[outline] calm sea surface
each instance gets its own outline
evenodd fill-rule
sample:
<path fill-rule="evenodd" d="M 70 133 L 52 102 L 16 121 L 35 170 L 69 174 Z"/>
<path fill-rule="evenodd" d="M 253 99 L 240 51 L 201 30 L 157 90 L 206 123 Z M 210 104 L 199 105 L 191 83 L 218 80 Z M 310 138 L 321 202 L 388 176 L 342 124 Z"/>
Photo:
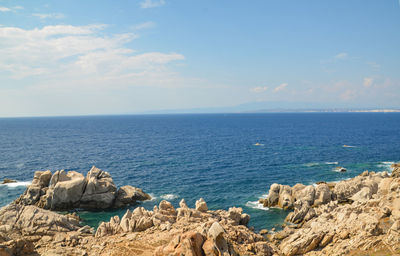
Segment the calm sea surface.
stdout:
<path fill-rule="evenodd" d="M 0 206 L 7 205 L 26 189 L 23 182 L 30 181 L 35 170 L 56 170 L 61 169 L 78 171 L 86 174 L 93 164 L 111 173 L 117 186 L 128 185 L 137 186 L 154 196 L 155 200 L 139 204 L 150 209 L 161 200 L 166 199 L 176 205 L 184 197 L 189 206 L 194 207 L 195 200 L 203 196 L 210 209 L 227 209 L 232 206 L 239 206 L 252 216 L 250 225 L 258 229 L 271 227 L 282 222 L 287 213 L 278 209 L 265 209 L 256 203 L 257 199 L 266 194 L 271 183 L 281 183 L 291 185 L 298 183 L 312 184 L 319 181 L 335 181 L 353 177 L 365 170 L 383 171 L 388 170 L 392 162 L 400 161 L 400 114 L 366 113 L 326 114 L 312 113 L 308 114 L 226 114 L 204 115 L 166 115 L 24 118 L 0 118 L 0 179 L 7 177 L 18 180 L 22 183 L 0 186 Z M 80 213 L 85 222 L 93 226 L 115 214 L 123 214 L 125 210 Z M 333 171 L 338 165 L 347 168 L 347 174 Z"/>

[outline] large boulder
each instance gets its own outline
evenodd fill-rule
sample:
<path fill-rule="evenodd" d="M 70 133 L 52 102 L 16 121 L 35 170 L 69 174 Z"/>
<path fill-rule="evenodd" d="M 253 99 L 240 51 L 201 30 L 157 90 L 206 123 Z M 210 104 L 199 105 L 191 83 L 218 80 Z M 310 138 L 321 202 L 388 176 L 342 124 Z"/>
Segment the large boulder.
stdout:
<path fill-rule="evenodd" d="M 68 209 L 79 207 L 81 198 L 83 194 L 86 185 L 86 181 L 84 176 L 78 172 L 72 171 L 67 173 L 64 171 L 58 171 L 52 176 L 56 177 L 51 179 L 51 186 L 47 191 L 46 195 L 42 200 L 44 208 L 48 208 L 53 210 L 57 210 Z"/>
<path fill-rule="evenodd" d="M 202 198 L 200 198 L 200 199 L 196 201 L 195 206 L 196 206 L 196 210 L 201 211 L 199 212 L 204 212 L 208 211 L 208 207 L 204 199 Z"/>
<path fill-rule="evenodd" d="M 202 248 L 205 239 L 199 232 L 190 231 L 181 235 L 177 235 L 167 246 L 157 248 L 153 255 L 158 256 L 177 255 L 200 256 L 204 255 Z"/>
<path fill-rule="evenodd" d="M 332 194 L 327 184 L 321 183 L 320 185 L 319 183 L 315 189 L 314 205 L 316 206 L 329 203 L 330 202 L 332 198 Z"/>
<path fill-rule="evenodd" d="M 297 194 L 293 195 L 296 199 L 296 201 L 301 201 L 308 202 L 309 205 L 313 205 L 315 198 L 316 191 L 314 186 L 310 185 L 306 186 L 301 190 L 298 191 Z"/>
<path fill-rule="evenodd" d="M 87 183 L 86 188 L 84 192 L 80 201 L 80 207 L 88 209 L 105 209 L 110 208 L 113 206 L 116 195 L 117 188 L 112 179 L 111 175 L 107 172 L 101 170 L 93 166 L 86 176 Z"/>
<path fill-rule="evenodd" d="M 275 183 L 270 186 L 270 187 L 268 195 L 265 201 L 264 202 L 264 206 L 270 207 L 273 206 L 277 205 L 279 200 L 280 191 L 281 185 L 276 183 Z"/>
<path fill-rule="evenodd" d="M 117 194 L 116 199 L 114 205 L 114 207 L 118 208 L 121 207 L 134 204 L 138 201 L 143 201 L 152 199 L 151 198 L 151 196 L 144 192 L 143 191 L 142 189 L 133 187 L 128 185 L 119 188 Z"/>
<path fill-rule="evenodd" d="M 32 181 L 32 185 L 38 185 L 41 187 L 47 187 L 49 184 L 50 180 L 52 176 L 52 175 L 51 171 L 47 170 L 48 171 L 36 171 L 34 175 L 34 177 Z"/>

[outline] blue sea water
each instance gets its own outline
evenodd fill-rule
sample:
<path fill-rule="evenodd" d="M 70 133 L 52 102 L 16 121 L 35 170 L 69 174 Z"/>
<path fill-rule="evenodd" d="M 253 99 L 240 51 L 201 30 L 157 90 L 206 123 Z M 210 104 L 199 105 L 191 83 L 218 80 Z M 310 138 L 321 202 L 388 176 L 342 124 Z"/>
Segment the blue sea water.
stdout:
<path fill-rule="evenodd" d="M 286 113 L 282 114 L 225 114 L 109 116 L 21 118 L 0 118 L 0 178 L 11 178 L 20 181 L 30 181 L 35 170 L 56 170 L 61 169 L 78 171 L 86 174 L 93 164 L 111 173 L 117 186 L 134 185 L 153 195 L 155 199 L 139 205 L 151 209 L 163 199 L 167 199 L 177 206 L 182 197 L 193 208 L 196 199 L 203 197 L 207 202 L 210 209 L 227 209 L 233 206 L 241 207 L 251 215 L 251 225 L 257 229 L 273 227 L 283 221 L 287 212 L 277 209 L 263 209 L 255 202 L 262 196 L 267 194 L 269 186 L 273 183 L 293 185 L 297 183 L 312 184 L 319 181 L 335 181 L 353 177 L 367 169 L 377 171 L 389 170 L 392 162 L 400 161 L 400 114 L 392 113 Z M 0 206 L 7 205 L 25 190 L 25 186 L 0 185 Z M 117 211 L 79 212 L 85 222 L 93 226 L 115 214 L 123 214 L 126 209 Z M 341 173 L 333 171 L 336 166 L 344 166 L 349 172 Z"/>

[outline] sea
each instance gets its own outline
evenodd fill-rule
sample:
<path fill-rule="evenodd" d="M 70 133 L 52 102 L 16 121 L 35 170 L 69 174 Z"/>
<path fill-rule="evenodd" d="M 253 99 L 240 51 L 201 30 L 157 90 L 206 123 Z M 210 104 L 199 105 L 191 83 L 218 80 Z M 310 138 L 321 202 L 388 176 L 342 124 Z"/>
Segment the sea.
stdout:
<path fill-rule="evenodd" d="M 141 188 L 154 198 L 130 207 L 144 207 L 150 210 L 162 200 L 168 200 L 176 206 L 183 197 L 190 207 L 194 207 L 195 201 L 201 197 L 205 199 L 210 209 L 228 209 L 233 206 L 240 207 L 251 216 L 250 225 L 257 230 L 279 228 L 288 212 L 275 208 L 266 208 L 258 203 L 258 199 L 266 196 L 270 185 L 274 183 L 293 185 L 297 183 L 312 184 L 321 181 L 339 181 L 353 177 L 364 171 L 391 171 L 390 164 L 400 161 L 400 114 L 394 113 L 270 113 L 266 114 L 196 114 L 97 116 L 14 118 L 0 118 L 0 179 L 6 178 L 15 179 L 17 183 L 0 185 L 0 206 L 7 205 L 19 196 L 30 182 L 35 170 L 72 170 L 86 174 L 93 165 L 111 174 L 117 186 L 130 185 Z M 108 221 L 111 216 L 124 214 L 126 209 L 89 212 L 77 209 L 84 223 L 96 227 L 102 221 Z M 342 173 L 335 170 L 338 166 L 346 168 L 347 172 Z"/>

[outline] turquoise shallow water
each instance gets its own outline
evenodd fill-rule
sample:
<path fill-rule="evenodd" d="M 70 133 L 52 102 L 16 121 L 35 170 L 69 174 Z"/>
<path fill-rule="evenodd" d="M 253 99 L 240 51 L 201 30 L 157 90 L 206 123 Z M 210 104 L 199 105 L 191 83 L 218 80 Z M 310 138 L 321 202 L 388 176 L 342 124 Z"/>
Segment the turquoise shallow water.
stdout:
<path fill-rule="evenodd" d="M 333 181 L 352 177 L 367 169 L 380 171 L 389 169 L 391 162 L 400 161 L 400 114 L 366 113 L 305 114 L 229 114 L 207 115 L 164 115 L 28 118 L 18 118 L 0 119 L 0 178 L 12 178 L 21 181 L 31 181 L 34 170 L 57 169 L 75 170 L 86 174 L 92 164 L 111 173 L 117 186 L 130 185 L 140 187 L 154 196 L 154 200 L 145 202 L 139 205 L 151 209 L 163 199 L 167 199 L 177 206 L 180 199 L 184 198 L 193 207 L 196 199 L 203 196 L 211 209 L 227 209 L 232 206 L 239 206 L 252 216 L 250 224 L 259 229 L 272 227 L 282 222 L 287 213 L 278 209 L 263 209 L 255 202 L 266 193 L 270 185 L 274 182 L 291 185 L 298 183 L 312 184 L 320 180 Z M 79 212 L 85 222 L 94 226 L 116 214 L 123 214 L 126 210 L 95 212 Z M 4 205 L 15 199 L 26 187 L 13 185 L 0 185 L 0 205 Z M 348 169 L 347 174 L 333 171 L 338 165 Z"/>

